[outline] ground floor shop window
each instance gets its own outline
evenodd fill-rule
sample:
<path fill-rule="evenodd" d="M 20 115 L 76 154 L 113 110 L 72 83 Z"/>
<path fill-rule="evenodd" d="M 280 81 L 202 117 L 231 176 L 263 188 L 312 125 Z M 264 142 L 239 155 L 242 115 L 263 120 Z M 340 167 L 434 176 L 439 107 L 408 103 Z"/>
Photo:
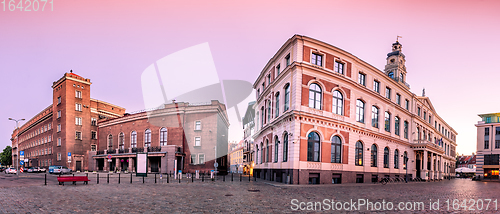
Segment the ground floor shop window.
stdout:
<path fill-rule="evenodd" d="M 320 182 L 319 178 L 319 174 L 317 173 L 310 173 L 309 176 L 309 184 L 319 184 Z"/>
<path fill-rule="evenodd" d="M 356 183 L 364 183 L 364 175 L 362 174 L 357 174 L 356 177 Z"/>
<path fill-rule="evenodd" d="M 332 177 L 332 183 L 335 184 L 340 184 L 341 182 L 341 174 L 333 174 Z"/>

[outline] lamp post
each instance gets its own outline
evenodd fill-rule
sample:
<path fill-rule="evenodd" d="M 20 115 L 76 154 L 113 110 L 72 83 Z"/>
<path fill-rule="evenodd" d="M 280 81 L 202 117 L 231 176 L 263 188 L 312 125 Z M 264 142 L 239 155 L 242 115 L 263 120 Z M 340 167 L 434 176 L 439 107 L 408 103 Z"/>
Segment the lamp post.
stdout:
<path fill-rule="evenodd" d="M 19 144 L 18 146 L 19 141 L 18 136 L 19 138 L 19 121 L 23 121 L 26 119 L 21 119 L 17 120 L 12 118 L 7 118 L 10 120 L 16 121 L 16 128 L 17 132 L 16 137 L 16 175 L 18 175 L 19 171 Z"/>

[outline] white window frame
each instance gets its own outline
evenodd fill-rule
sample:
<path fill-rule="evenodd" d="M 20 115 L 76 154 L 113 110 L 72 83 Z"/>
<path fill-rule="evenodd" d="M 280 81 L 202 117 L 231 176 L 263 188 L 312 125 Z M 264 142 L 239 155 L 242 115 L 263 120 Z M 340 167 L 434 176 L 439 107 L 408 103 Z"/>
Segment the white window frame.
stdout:
<path fill-rule="evenodd" d="M 57 128 L 57 132 L 61 132 L 61 124 L 58 124 Z"/>
<path fill-rule="evenodd" d="M 57 146 L 61 146 L 61 140 L 62 142 L 61 138 L 58 138 L 57 141 Z"/>
<path fill-rule="evenodd" d="M 199 155 L 198 153 L 198 164 L 204 164 L 205 162 L 205 154 L 204 153 L 200 153 Z M 201 156 L 202 158 L 203 156 L 203 162 L 200 160 L 202 160 Z"/>
<path fill-rule="evenodd" d="M 196 136 L 194 139 L 194 146 L 197 147 L 201 147 L 201 136 Z M 197 146 L 197 142 L 199 143 Z M 200 140 L 198 141 L 196 140 Z"/>
<path fill-rule="evenodd" d="M 75 134 L 75 139 L 78 140 L 82 140 L 83 136 L 82 138 L 82 132 L 78 131 L 76 131 Z"/>
<path fill-rule="evenodd" d="M 75 90 L 75 97 L 78 98 L 82 98 L 82 92 L 77 90 Z"/>
<path fill-rule="evenodd" d="M 82 111 L 82 104 L 78 103 L 75 103 L 75 110 L 78 111 Z"/>
<path fill-rule="evenodd" d="M 194 130 L 199 131 L 201 130 L 201 121 L 195 121 L 195 125 Z M 199 127 L 198 125 L 199 122 Z"/>
<path fill-rule="evenodd" d="M 61 153 L 58 153 L 57 156 L 57 161 L 61 161 Z"/>
<path fill-rule="evenodd" d="M 75 125 L 82 125 L 82 118 L 80 117 L 75 117 Z"/>

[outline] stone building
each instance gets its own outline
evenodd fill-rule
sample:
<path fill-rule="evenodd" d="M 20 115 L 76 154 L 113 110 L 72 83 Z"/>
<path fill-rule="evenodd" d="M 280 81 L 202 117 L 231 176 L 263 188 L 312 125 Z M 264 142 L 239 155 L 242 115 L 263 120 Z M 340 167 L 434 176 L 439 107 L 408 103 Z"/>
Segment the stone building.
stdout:
<path fill-rule="evenodd" d="M 254 123 L 255 116 L 255 112 L 254 107 L 255 101 L 253 101 L 248 104 L 245 114 L 242 120 L 243 124 L 244 136 L 243 159 L 243 173 L 246 174 L 253 175 L 254 159 L 254 143 L 253 136 L 255 132 L 255 121 Z"/>
<path fill-rule="evenodd" d="M 292 184 L 361 183 L 376 181 L 381 177 L 405 177 L 407 172 L 410 178 L 418 177 L 427 180 L 444 178 L 453 172 L 455 161 L 456 131 L 439 116 L 425 93 L 419 96 L 411 92 L 406 77 L 407 71 L 401 43 L 396 41 L 386 59 L 387 63 L 383 72 L 348 52 L 331 45 L 306 36 L 293 35 L 277 52 L 264 67 L 253 86 L 256 91 L 255 118 L 255 162 L 254 175 L 260 178 Z"/>
<path fill-rule="evenodd" d="M 52 104 L 30 119 L 23 125 L 18 130 L 14 130 L 12 135 L 13 159 L 13 163 L 17 164 L 16 160 L 19 151 L 24 151 L 24 167 L 38 166 L 46 168 L 51 165 L 60 165 L 65 166 L 75 171 L 88 170 L 88 161 L 87 151 L 96 147 L 97 141 L 97 121 L 101 119 L 114 118 L 120 117 L 125 113 L 125 109 L 109 103 L 95 99 L 90 98 L 90 93 L 91 81 L 71 72 L 65 73 L 63 77 L 52 83 L 52 89 L 53 97 Z M 17 137 L 19 137 L 19 143 L 17 143 Z"/>

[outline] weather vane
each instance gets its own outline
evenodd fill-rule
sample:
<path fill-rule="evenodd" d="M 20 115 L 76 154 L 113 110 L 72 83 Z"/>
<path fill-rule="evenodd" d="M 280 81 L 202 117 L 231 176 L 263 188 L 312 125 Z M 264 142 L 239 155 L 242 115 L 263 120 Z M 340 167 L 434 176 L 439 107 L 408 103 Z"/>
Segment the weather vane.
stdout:
<path fill-rule="evenodd" d="M 397 41 L 398 43 L 398 39 L 403 37 L 398 35 L 397 36 Z"/>

